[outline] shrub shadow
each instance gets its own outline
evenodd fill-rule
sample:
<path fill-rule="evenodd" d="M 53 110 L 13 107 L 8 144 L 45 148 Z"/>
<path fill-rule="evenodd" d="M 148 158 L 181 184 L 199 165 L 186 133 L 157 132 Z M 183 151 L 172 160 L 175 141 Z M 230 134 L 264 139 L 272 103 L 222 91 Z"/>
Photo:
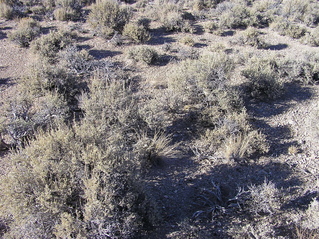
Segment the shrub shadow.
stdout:
<path fill-rule="evenodd" d="M 171 37 L 168 36 L 174 32 L 170 33 L 166 32 L 163 28 L 156 28 L 158 29 L 153 29 L 150 31 L 151 33 L 152 38 L 146 43 L 149 45 L 161 45 L 166 43 L 170 43 L 177 42 Z"/>
<path fill-rule="evenodd" d="M 271 162 L 265 165 L 250 164 L 242 165 L 238 165 L 220 164 L 211 168 L 210 170 L 204 173 L 199 173 L 198 168 L 199 164 L 186 158 L 182 158 L 177 162 L 169 161 L 163 170 L 153 172 L 146 182 L 147 191 L 151 194 L 159 207 L 163 216 L 163 221 L 160 227 L 163 228 L 162 234 L 154 238 L 164 238 L 169 233 L 183 233 L 183 228 L 179 228 L 183 222 L 188 221 L 192 224 L 200 223 L 202 225 L 209 224 L 209 228 L 206 229 L 211 238 L 230 238 L 227 232 L 227 228 L 233 223 L 234 218 L 250 220 L 249 208 L 244 204 L 235 209 L 232 201 L 238 193 L 240 188 L 246 190 L 252 185 L 262 185 L 265 181 L 270 181 L 275 184 L 276 188 L 284 191 L 302 184 L 300 180 L 291 176 L 292 172 L 291 168 L 286 164 L 276 163 Z"/>
<path fill-rule="evenodd" d="M 265 48 L 267 50 L 274 50 L 274 51 L 278 50 L 282 50 L 288 48 L 288 45 L 286 44 L 278 44 L 276 45 L 271 45 Z"/>
<path fill-rule="evenodd" d="M 296 101 L 294 102 L 301 102 L 312 98 L 315 95 L 310 87 L 302 86 L 296 83 L 287 83 L 283 86 L 284 90 L 283 95 L 279 98 L 275 100 L 262 101 L 249 98 L 250 99 L 246 99 L 245 105 L 251 115 L 257 117 L 269 117 L 284 113 L 286 111 L 294 105 L 290 102 Z"/>
<path fill-rule="evenodd" d="M 100 60 L 108 57 L 112 57 L 117 55 L 122 54 L 121 52 L 117 51 L 99 50 L 89 50 L 89 54 L 91 55 L 96 59 Z"/>

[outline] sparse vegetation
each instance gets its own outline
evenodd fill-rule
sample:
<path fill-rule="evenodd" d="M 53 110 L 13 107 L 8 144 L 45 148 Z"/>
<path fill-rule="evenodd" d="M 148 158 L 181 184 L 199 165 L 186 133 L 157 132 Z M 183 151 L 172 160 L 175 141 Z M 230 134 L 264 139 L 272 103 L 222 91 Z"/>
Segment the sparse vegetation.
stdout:
<path fill-rule="evenodd" d="M 318 213 L 318 138 L 319 50 L 318 45 L 319 3 L 314 0 L 206 0 L 186 1 L 156 0 L 152 1 L 108 0 L 87 1 L 83 0 L 0 0 L 1 27 L 0 32 L 1 77 L 0 84 L 0 238 L 110 238 L 114 239 L 153 238 L 319 238 Z"/>

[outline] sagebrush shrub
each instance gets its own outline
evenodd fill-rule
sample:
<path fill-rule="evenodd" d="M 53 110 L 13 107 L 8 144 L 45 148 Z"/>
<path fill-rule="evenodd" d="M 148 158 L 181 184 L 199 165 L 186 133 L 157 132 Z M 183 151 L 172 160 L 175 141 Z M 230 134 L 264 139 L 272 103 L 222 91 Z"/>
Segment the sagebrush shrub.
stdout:
<path fill-rule="evenodd" d="M 151 38 L 150 34 L 145 26 L 141 24 L 135 23 L 129 23 L 125 25 L 123 31 L 123 36 L 126 36 L 133 40 L 134 42 L 139 43 L 144 43 L 150 40 Z"/>
<path fill-rule="evenodd" d="M 275 22 L 271 24 L 271 28 L 279 32 L 279 34 L 284 35 L 286 35 L 296 39 L 298 39 L 302 37 L 306 34 L 306 30 L 305 28 L 301 26 L 296 24 L 297 23 L 292 23 L 287 20 L 280 18 L 278 18 Z"/>
<path fill-rule="evenodd" d="M 265 180 L 263 184 L 257 186 L 255 185 L 250 186 L 248 190 L 249 194 L 249 199 L 247 207 L 249 208 L 249 211 L 255 214 L 271 214 L 273 213 L 280 208 L 279 194 L 279 190 L 276 187 L 274 183 Z"/>
<path fill-rule="evenodd" d="M 124 7 L 120 6 L 118 2 L 113 0 L 100 0 L 92 5 L 92 9 L 89 15 L 87 20 L 93 29 L 95 33 L 102 36 L 107 37 L 111 35 L 116 31 L 121 33 L 126 23 L 130 20 L 131 16 L 131 11 L 128 7 Z"/>
<path fill-rule="evenodd" d="M 17 43 L 19 46 L 24 47 L 28 47 L 32 41 L 40 35 L 40 29 L 41 31 L 40 25 L 37 21 L 31 18 L 23 18 L 25 19 L 21 19 L 16 30 L 12 32 L 8 35 L 9 39 Z"/>
<path fill-rule="evenodd" d="M 65 120 L 69 115 L 69 108 L 64 98 L 60 95 L 56 93 L 48 93 L 45 95 L 36 97 L 24 89 L 20 87 L 19 92 L 20 96 L 13 100 L 11 100 L 5 105 L 5 109 L 1 116 L 5 120 L 3 124 L 4 129 L 4 133 L 10 136 L 13 142 L 18 145 L 21 145 L 27 137 L 33 136 L 35 131 L 51 124 L 52 126 L 56 122 Z"/>
<path fill-rule="evenodd" d="M 228 4 L 226 9 L 222 10 L 223 6 L 222 8 L 223 3 L 222 3 L 217 6 L 222 9 L 221 10 L 217 9 L 217 11 L 221 11 L 221 15 L 219 17 L 219 27 L 222 28 L 231 28 L 229 29 L 243 28 L 247 27 L 250 23 L 250 16 L 246 6 L 242 3 L 230 3 Z"/>
<path fill-rule="evenodd" d="M 3 177 L 1 188 L 1 208 L 0 217 L 5 218 L 10 218 L 10 228 L 5 237 L 19 238 L 23 237 L 32 238 L 50 238 L 57 237 L 70 238 L 74 237 L 103 238 L 134 238 L 145 225 L 153 225 L 161 218 L 155 201 L 150 200 L 146 190 L 140 180 L 150 155 L 154 158 L 169 155 L 172 149 L 166 136 L 156 135 L 148 140 L 148 136 L 141 137 L 144 124 L 140 124 L 135 102 L 128 82 L 110 68 L 104 72 L 100 72 L 93 78 L 88 86 L 89 90 L 83 93 L 80 106 L 84 111 L 84 118 L 70 127 L 62 123 L 46 131 L 38 131 L 35 138 L 24 148 L 11 156 L 11 172 Z M 143 140 L 144 144 L 140 145 Z"/>
<path fill-rule="evenodd" d="M 72 43 L 75 36 L 71 32 L 61 31 L 53 31 L 46 35 L 44 35 L 36 40 L 32 42 L 32 48 L 34 52 L 40 56 L 45 58 L 50 62 L 55 62 L 57 59 L 57 55 L 59 51 L 64 49 Z"/>
<path fill-rule="evenodd" d="M 182 38 L 178 41 L 185 45 L 190 46 L 194 46 L 195 44 L 195 42 L 193 38 L 189 36 L 186 36 Z"/>
<path fill-rule="evenodd" d="M 130 48 L 127 54 L 127 57 L 137 62 L 140 62 L 145 63 L 149 65 L 155 63 L 158 58 L 158 53 L 153 49 L 149 47 L 145 46 L 137 46 L 139 47 L 134 47 Z"/>
<path fill-rule="evenodd" d="M 266 100 L 272 100 L 280 97 L 283 93 L 284 88 L 283 87 L 283 83 L 280 79 L 278 72 L 276 70 L 276 62 L 270 61 L 267 59 L 259 58 L 252 58 L 246 67 L 241 73 L 248 79 L 247 88 L 250 94 L 250 96 L 256 99 L 268 101 Z"/>
<path fill-rule="evenodd" d="M 260 36 L 261 35 L 259 31 L 256 29 L 252 27 L 249 27 L 242 33 L 241 38 L 242 43 L 245 44 L 261 49 L 259 48 L 265 48 L 266 44 Z"/>

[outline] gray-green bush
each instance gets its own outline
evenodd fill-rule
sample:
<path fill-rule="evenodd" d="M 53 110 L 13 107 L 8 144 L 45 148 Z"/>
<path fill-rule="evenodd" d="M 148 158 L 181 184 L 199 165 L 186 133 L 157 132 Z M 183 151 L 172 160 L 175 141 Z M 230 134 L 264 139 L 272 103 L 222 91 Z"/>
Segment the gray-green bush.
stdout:
<path fill-rule="evenodd" d="M 130 19 L 132 14 L 130 8 L 121 6 L 117 1 L 111 0 L 100 0 L 92 5 L 92 9 L 89 15 L 87 20 L 93 29 L 94 33 L 106 37 L 112 35 L 116 32 L 121 33 L 125 25 Z"/>
<path fill-rule="evenodd" d="M 12 32 L 8 35 L 9 39 L 13 41 L 22 47 L 28 47 L 32 41 L 40 35 L 40 29 L 41 31 L 40 25 L 37 21 L 31 18 L 25 18 L 20 21 L 18 26 L 17 29 Z"/>

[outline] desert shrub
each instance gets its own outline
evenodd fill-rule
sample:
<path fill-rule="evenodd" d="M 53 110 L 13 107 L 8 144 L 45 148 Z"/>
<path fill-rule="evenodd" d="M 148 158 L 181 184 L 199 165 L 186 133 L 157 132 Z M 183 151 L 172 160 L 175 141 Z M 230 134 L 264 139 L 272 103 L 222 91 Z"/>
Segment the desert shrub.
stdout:
<path fill-rule="evenodd" d="M 283 82 L 280 80 L 278 72 L 276 70 L 277 67 L 275 62 L 266 58 L 265 59 L 261 58 L 252 58 L 244 70 L 241 71 L 242 75 L 246 77 L 248 80 L 247 88 L 251 97 L 261 100 L 272 100 L 280 97 L 283 93 Z"/>
<path fill-rule="evenodd" d="M 310 33 L 306 33 L 304 40 L 305 43 L 309 45 L 314 47 L 318 47 L 319 45 L 319 27 L 317 27 L 313 29 L 312 30 Z"/>
<path fill-rule="evenodd" d="M 261 38 L 260 36 L 260 32 L 256 29 L 252 27 L 248 27 L 244 32 L 243 31 L 240 39 L 243 44 L 246 44 L 260 49 L 261 48 L 265 48 L 266 44 Z"/>
<path fill-rule="evenodd" d="M 49 35 L 44 35 L 36 40 L 32 42 L 32 47 L 33 51 L 39 55 L 41 57 L 48 59 L 48 61 L 52 63 L 56 61 L 58 52 L 64 49 L 68 46 L 73 42 L 74 35 L 72 35 L 72 33 L 64 31 L 54 31 L 47 34 Z"/>
<path fill-rule="evenodd" d="M 71 20 L 75 20 L 79 18 L 81 14 L 81 9 L 83 4 L 81 0 L 56 0 L 55 3 L 55 9 L 53 12 L 55 19 L 63 21 Z"/>
<path fill-rule="evenodd" d="M 145 132 L 142 132 L 134 146 L 134 150 L 137 157 L 141 158 L 141 162 L 144 166 L 142 167 L 147 168 L 151 165 L 156 165 L 160 164 L 163 158 L 169 158 L 175 156 L 177 152 L 176 151 L 177 144 L 172 144 L 172 135 L 165 135 L 164 133 L 160 133 L 156 132 L 153 137 L 149 137 Z"/>
<path fill-rule="evenodd" d="M 219 12 L 219 24 L 220 28 L 228 28 L 233 29 L 240 28 L 244 28 L 248 26 L 250 22 L 250 17 L 249 12 L 245 3 L 241 2 L 235 3 L 226 2 L 225 4 L 223 3 L 219 4 L 216 9 L 217 15 Z"/>
<path fill-rule="evenodd" d="M 178 31 L 194 33 L 195 29 L 192 24 L 192 19 L 189 19 L 189 16 L 183 12 L 181 4 L 175 4 L 171 2 L 167 1 L 158 1 L 155 6 L 153 10 L 153 14 L 155 18 L 161 22 L 164 29 L 169 32 L 172 31 Z"/>
<path fill-rule="evenodd" d="M 27 137 L 33 136 L 34 132 L 40 128 L 43 128 L 56 122 L 63 121 L 68 117 L 69 113 L 69 108 L 64 98 L 56 93 L 49 93 L 44 96 L 36 97 L 33 96 L 24 91 L 20 86 L 19 91 L 20 96 L 13 100 L 10 100 L 5 106 L 5 110 L 1 116 L 5 120 L 3 125 L 4 129 L 4 133 L 10 136 L 13 142 L 18 145 L 21 145 Z"/>
<path fill-rule="evenodd" d="M 274 183 L 265 180 L 263 184 L 257 186 L 255 185 L 249 186 L 248 190 L 249 194 L 249 199 L 248 204 L 249 210 L 251 213 L 258 214 L 271 214 L 273 213 L 280 208 L 279 194 L 279 190 L 276 187 Z"/>
<path fill-rule="evenodd" d="M 317 230 L 319 227 L 318 214 L 319 204 L 318 200 L 314 199 L 308 206 L 307 210 L 306 210 L 301 222 L 301 226 L 304 228 L 312 230 Z"/>
<path fill-rule="evenodd" d="M 95 62 L 93 61 L 93 57 L 89 54 L 87 50 L 83 49 L 84 50 L 78 50 L 78 48 L 74 45 L 69 45 L 71 46 L 67 46 L 64 50 L 59 53 L 59 61 L 58 65 L 59 65 L 66 68 L 67 69 L 69 73 L 77 75 L 87 75 L 91 73 L 95 68 Z"/>
<path fill-rule="evenodd" d="M 319 79 L 319 56 L 315 53 L 306 52 L 302 52 L 302 54 L 298 54 L 298 56 L 291 56 L 287 55 L 285 58 L 281 59 L 279 69 L 281 77 L 285 78 L 291 82 L 297 82 L 305 85 L 312 84 L 316 83 Z"/>
<path fill-rule="evenodd" d="M 217 4 L 223 1 L 221 0 L 196 0 L 193 4 L 193 10 L 198 11 L 205 10 L 203 9 L 208 9 L 216 7 Z"/>
<path fill-rule="evenodd" d="M 253 6 L 249 9 L 250 13 L 250 25 L 256 27 L 260 28 L 269 26 L 269 24 L 273 22 L 276 15 L 280 13 L 277 12 L 280 10 L 280 2 L 272 0 L 268 0 L 264 1 L 255 1 L 253 2 Z"/>
<path fill-rule="evenodd" d="M 32 94 L 37 96 L 45 94 L 48 92 L 54 92 L 56 91 L 62 94 L 68 98 L 72 95 L 74 91 L 76 91 L 77 80 L 75 76 L 69 73 L 64 66 L 59 66 L 50 64 L 49 62 L 42 59 L 37 61 L 31 66 L 30 72 L 24 79 L 24 88 Z"/>
<path fill-rule="evenodd" d="M 40 32 L 40 27 L 39 23 L 35 20 L 30 18 L 25 18 L 20 21 L 18 26 L 17 29 L 9 34 L 9 39 L 15 42 L 20 46 L 23 47 L 27 47 L 29 46 L 31 41 L 32 41 L 37 37 L 39 36 Z"/>
<path fill-rule="evenodd" d="M 113 34 L 117 31 L 117 32 L 121 33 L 125 25 L 131 17 L 131 11 L 129 8 L 120 6 L 118 2 L 111 0 L 101 0 L 96 2 L 96 3 L 92 5 L 92 9 L 88 17 L 88 21 L 92 28 L 95 33 L 102 36 L 107 37 Z"/>
<path fill-rule="evenodd" d="M 134 42 L 139 43 L 144 43 L 150 40 L 151 37 L 150 34 L 145 26 L 141 24 L 135 23 L 129 23 L 125 25 L 123 31 L 123 36 L 126 36 L 133 40 Z"/>
<path fill-rule="evenodd" d="M 116 74 L 116 70 L 110 67 L 103 72 L 99 72 L 90 82 L 87 91 L 82 93 L 80 106 L 84 113 L 84 118 L 72 126 L 67 126 L 61 123 L 45 132 L 39 131 L 34 139 L 23 149 L 12 156 L 10 174 L 5 176 L 1 188 L 3 199 L 0 204 L 1 208 L 1 218 L 11 218 L 10 230 L 6 233 L 6 237 L 49 238 L 61 236 L 65 237 L 112 238 L 134 238 L 144 225 L 152 226 L 161 218 L 155 202 L 150 199 L 141 181 L 141 177 L 146 166 L 145 162 L 150 158 L 169 156 L 172 150 L 169 137 L 158 134 L 149 138 L 141 132 L 146 132 L 139 120 L 136 102 L 133 97 L 129 82 L 120 73 Z"/>
<path fill-rule="evenodd" d="M 210 22 L 206 22 L 204 25 L 205 32 L 206 31 L 210 33 L 214 33 L 218 28 L 218 24 L 212 21 L 208 21 Z"/>
<path fill-rule="evenodd" d="M 12 18 L 13 14 L 13 8 L 9 5 L 5 3 L 0 3 L 0 18 L 3 18 L 8 19 Z"/>
<path fill-rule="evenodd" d="M 130 48 L 127 54 L 127 57 L 137 62 L 140 62 L 145 63 L 149 65 L 155 63 L 158 58 L 158 53 L 153 49 L 149 47 L 145 46 L 137 46 L 139 47 L 134 47 Z"/>
<path fill-rule="evenodd" d="M 195 44 L 195 42 L 193 38 L 189 36 L 186 36 L 182 38 L 178 41 L 181 43 L 188 46 L 194 46 Z"/>
<path fill-rule="evenodd" d="M 306 29 L 303 27 L 294 23 L 292 23 L 287 20 L 280 18 L 278 18 L 275 22 L 271 24 L 271 28 L 279 32 L 279 34 L 284 35 L 286 35 L 296 39 L 298 39 L 302 37 L 306 34 Z"/>

